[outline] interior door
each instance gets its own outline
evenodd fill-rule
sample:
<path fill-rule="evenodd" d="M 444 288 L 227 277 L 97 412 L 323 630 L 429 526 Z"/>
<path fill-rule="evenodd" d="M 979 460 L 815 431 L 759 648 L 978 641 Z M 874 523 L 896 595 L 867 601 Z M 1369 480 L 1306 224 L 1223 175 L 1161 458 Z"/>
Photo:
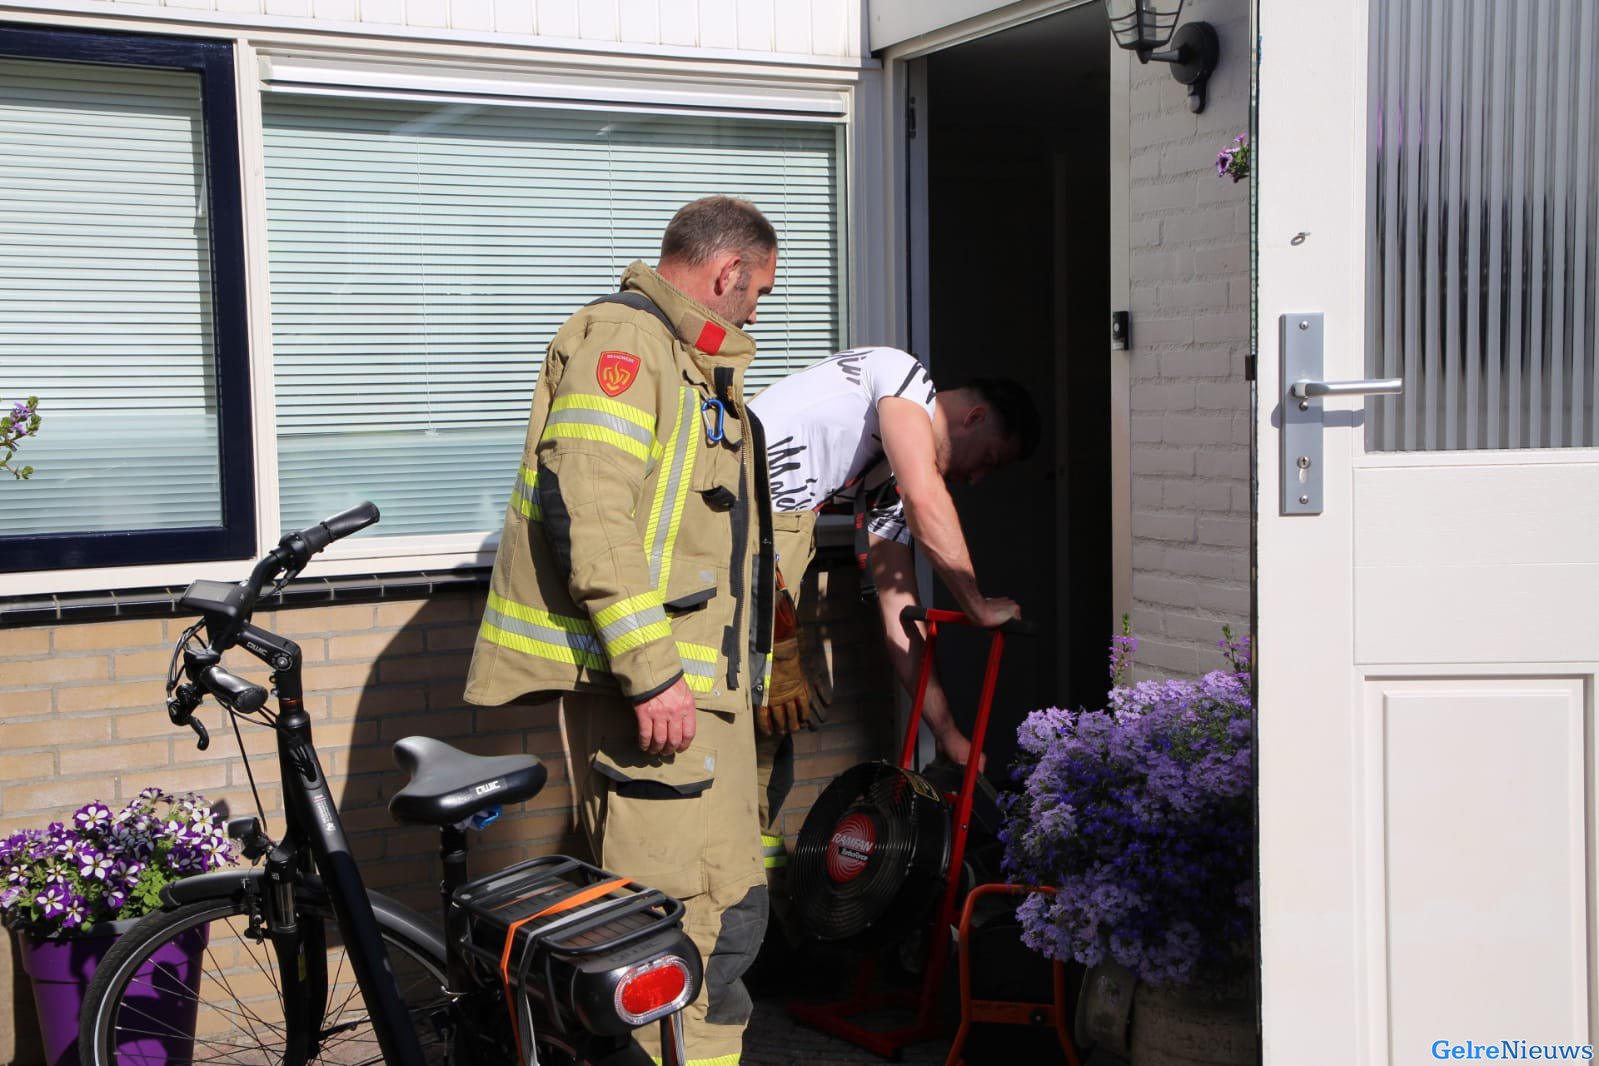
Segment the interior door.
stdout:
<path fill-rule="evenodd" d="M 1260 0 L 1256 144 L 1258 579 L 1260 895 L 1263 1042 L 1267 1064 L 1412 1064 L 1455 1058 L 1590 1059 L 1596 1039 L 1596 839 L 1594 683 L 1599 657 L 1599 452 L 1595 451 L 1596 88 L 1599 4 L 1553 0 Z M 1362 381 L 1400 377 L 1404 392 L 1393 398 L 1293 394 L 1293 381 Z M 1319 348 L 1320 374 L 1304 369 Z"/>

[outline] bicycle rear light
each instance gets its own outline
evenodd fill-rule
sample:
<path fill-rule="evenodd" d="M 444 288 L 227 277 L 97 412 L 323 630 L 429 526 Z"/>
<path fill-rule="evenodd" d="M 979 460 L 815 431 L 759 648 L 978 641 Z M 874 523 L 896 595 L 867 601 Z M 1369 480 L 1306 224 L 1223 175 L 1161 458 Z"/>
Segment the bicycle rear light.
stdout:
<path fill-rule="evenodd" d="M 639 966 L 631 967 L 623 973 L 615 991 L 615 1005 L 619 1016 L 632 1027 L 645 1025 L 685 1006 L 690 998 L 692 983 L 688 966 L 680 957 L 670 955 Z"/>

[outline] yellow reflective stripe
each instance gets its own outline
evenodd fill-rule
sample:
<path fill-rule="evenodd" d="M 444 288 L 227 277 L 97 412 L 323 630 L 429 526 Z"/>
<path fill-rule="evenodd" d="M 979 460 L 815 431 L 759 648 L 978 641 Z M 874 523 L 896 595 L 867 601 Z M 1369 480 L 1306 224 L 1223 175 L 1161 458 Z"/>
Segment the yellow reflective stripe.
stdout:
<path fill-rule="evenodd" d="M 715 665 L 719 658 L 719 654 L 716 648 L 709 646 L 682 641 L 678 641 L 678 646 L 681 657 L 688 660 Z"/>
<path fill-rule="evenodd" d="M 653 461 L 660 453 L 660 444 L 647 445 L 610 427 L 578 423 L 552 423 L 547 423 L 539 440 L 544 441 L 558 439 L 577 439 L 609 444 L 647 463 Z"/>
<path fill-rule="evenodd" d="M 623 419 L 643 428 L 653 436 L 655 431 L 656 421 L 653 415 L 633 405 L 607 397 L 572 393 L 555 398 L 550 408 L 551 414 L 571 410 L 587 410 L 601 412 Z"/>
<path fill-rule="evenodd" d="M 769 869 L 787 866 L 788 858 L 783 837 L 762 833 L 761 837 L 764 866 Z"/>
<path fill-rule="evenodd" d="M 686 1066 L 739 1066 L 740 1054 L 735 1053 L 713 1058 L 687 1059 Z M 660 1057 L 651 1055 L 651 1059 L 657 1066 L 661 1066 L 664 1060 Z"/>
<path fill-rule="evenodd" d="M 490 610 L 527 622 L 573 633 L 593 634 L 593 625 L 585 619 L 555 614 L 541 609 L 529 606 L 505 598 L 490 590 L 486 604 Z"/>
<path fill-rule="evenodd" d="M 512 505 L 521 514 L 532 521 L 542 521 L 542 510 L 537 498 L 537 471 L 523 463 L 519 469 L 517 482 L 512 495 Z"/>
<path fill-rule="evenodd" d="M 693 692 L 711 692 L 716 684 L 719 655 L 716 648 L 679 640 L 676 644 L 683 667 L 685 681 Z"/>
<path fill-rule="evenodd" d="M 494 624 L 489 618 L 485 616 L 480 632 L 484 639 L 501 646 L 539 658 L 559 662 L 585 666 L 593 670 L 608 670 L 609 663 L 603 653 L 586 651 L 578 647 L 541 640 L 523 633 L 510 631 Z"/>
<path fill-rule="evenodd" d="M 670 457 L 666 467 L 659 474 L 643 541 L 648 548 L 652 581 L 665 599 L 672 561 L 671 551 L 680 526 L 697 451 L 692 445 L 696 442 L 698 395 L 695 390 L 684 386 L 680 391 L 680 402 L 677 418 L 662 453 Z"/>
<path fill-rule="evenodd" d="M 594 622 L 607 653 L 613 657 L 654 640 L 671 638 L 672 632 L 658 594 L 652 590 L 612 604 L 594 614 Z"/>

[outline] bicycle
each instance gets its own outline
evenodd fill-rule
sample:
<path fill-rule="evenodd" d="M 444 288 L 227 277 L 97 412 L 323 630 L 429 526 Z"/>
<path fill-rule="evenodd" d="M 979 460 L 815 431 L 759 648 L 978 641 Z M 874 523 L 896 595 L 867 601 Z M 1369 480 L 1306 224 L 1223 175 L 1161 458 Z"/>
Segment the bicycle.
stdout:
<path fill-rule="evenodd" d="M 653 1060 L 632 1037 L 634 1030 L 658 1022 L 665 1066 L 684 1063 L 680 1010 L 696 996 L 703 976 L 699 952 L 681 929 L 681 902 L 566 856 L 537 857 L 475 880 L 467 876 L 468 829 L 485 827 L 505 804 L 529 800 L 545 785 L 547 770 L 533 755 L 474 756 L 435 739 L 411 736 L 395 743 L 395 756 L 411 779 L 388 803 L 398 821 L 439 827 L 443 921 L 437 925 L 392 899 L 365 890 L 314 746 L 303 700 L 299 646 L 250 623 L 263 586 L 275 580 L 274 593 L 329 544 L 378 521 L 378 508 L 367 502 L 281 540 L 239 584 L 195 580 L 179 602 L 202 616 L 178 640 L 168 681 L 168 712 L 174 726 L 192 728 L 203 751 L 210 735 L 194 713 L 207 694 L 224 707 L 237 736 L 241 719 L 259 720 L 275 729 L 286 827 L 278 840 L 269 838 L 255 782 L 257 815 L 230 819 L 227 828 L 253 866 L 183 878 L 163 891 L 163 908 L 142 918 L 108 953 L 93 976 L 80 1025 L 80 1057 L 87 1066 L 141 1062 L 308 1063 L 491 1066 L 514 1062 L 641 1066 Z M 277 707 L 271 710 L 268 691 L 223 669 L 222 654 L 237 646 L 269 665 Z"/>

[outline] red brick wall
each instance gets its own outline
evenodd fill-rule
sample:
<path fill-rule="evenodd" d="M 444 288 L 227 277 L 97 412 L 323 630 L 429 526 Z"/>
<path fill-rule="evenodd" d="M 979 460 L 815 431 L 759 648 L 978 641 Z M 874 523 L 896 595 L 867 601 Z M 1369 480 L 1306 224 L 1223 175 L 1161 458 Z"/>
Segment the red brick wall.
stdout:
<path fill-rule="evenodd" d="M 297 640 L 304 651 L 306 698 L 315 740 L 368 886 L 394 895 L 429 914 L 437 909 L 436 833 L 393 824 L 383 804 L 404 779 L 389 754 L 392 742 L 410 734 L 430 734 L 480 754 L 531 751 L 550 768 L 550 784 L 533 802 L 513 809 L 478 839 L 472 869 L 482 872 L 536 854 L 578 848 L 555 702 L 490 708 L 470 707 L 461 700 L 464 676 L 483 603 L 482 593 L 449 593 L 422 600 L 308 607 L 260 612 L 256 624 Z M 158 619 L 0 630 L 0 834 L 47 824 L 95 798 L 118 806 L 146 786 L 201 791 L 212 801 L 225 800 L 235 816 L 255 807 L 234 733 L 210 701 L 198 714 L 212 735 L 209 751 L 196 751 L 192 732 L 172 728 L 164 710 L 164 682 L 172 645 L 190 620 Z M 843 569 L 809 578 L 803 622 L 820 641 L 833 670 L 836 693 L 825 727 L 797 737 L 796 787 L 784 810 L 784 830 L 791 844 L 812 801 L 835 775 L 860 760 L 891 756 L 892 684 L 874 614 L 860 607 L 854 571 Z M 0 942 L 0 1061 L 26 1066 L 42 1061 L 34 1039 L 30 990 L 11 957 L 11 939 Z M 240 726 L 271 830 L 282 825 L 273 734 L 246 721 Z M 246 654 L 234 654 L 227 663 L 241 675 L 265 683 L 266 669 Z"/>

